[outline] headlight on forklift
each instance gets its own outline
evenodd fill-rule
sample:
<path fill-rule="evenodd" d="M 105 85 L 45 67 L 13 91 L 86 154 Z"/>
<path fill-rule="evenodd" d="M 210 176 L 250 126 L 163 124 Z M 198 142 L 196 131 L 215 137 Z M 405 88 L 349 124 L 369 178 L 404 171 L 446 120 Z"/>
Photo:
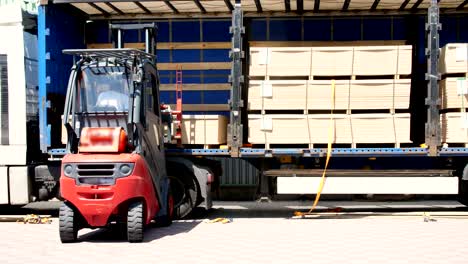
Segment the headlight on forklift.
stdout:
<path fill-rule="evenodd" d="M 126 164 L 121 164 L 119 168 L 120 176 L 123 177 L 129 176 L 132 172 L 133 170 L 134 164 L 130 163 Z"/>
<path fill-rule="evenodd" d="M 72 177 L 73 171 L 73 166 L 69 164 L 65 164 L 67 165 L 64 165 L 63 169 L 64 175 L 68 177 Z"/>

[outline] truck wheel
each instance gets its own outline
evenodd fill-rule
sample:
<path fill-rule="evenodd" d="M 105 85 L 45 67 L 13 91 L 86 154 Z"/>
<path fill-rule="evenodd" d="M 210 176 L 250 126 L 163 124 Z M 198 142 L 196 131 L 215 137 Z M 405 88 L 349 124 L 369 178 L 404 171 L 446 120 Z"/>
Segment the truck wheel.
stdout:
<path fill-rule="evenodd" d="M 67 204 L 63 202 L 60 207 L 59 216 L 59 228 L 60 238 L 62 243 L 68 243 L 75 242 L 77 239 L 78 229 L 79 231 L 78 222 L 77 212 Z"/>
<path fill-rule="evenodd" d="M 178 219 L 182 218 L 186 216 L 192 211 L 195 206 L 195 204 L 197 197 L 197 185 L 194 180 L 190 177 L 183 177 L 180 179 L 176 177 L 169 176 L 171 183 L 171 188 L 174 195 L 174 218 Z"/>
<path fill-rule="evenodd" d="M 127 219 L 127 238 L 129 242 L 139 242 L 143 241 L 144 234 L 143 231 L 144 226 L 143 211 L 144 207 L 142 202 L 135 202 L 130 205 L 128 210 Z"/>
<path fill-rule="evenodd" d="M 459 191 L 458 198 L 459 202 L 465 205 L 468 205 L 468 180 L 464 180 L 464 179 L 468 179 L 468 163 L 464 168 L 464 169 L 460 178 L 459 179 Z"/>

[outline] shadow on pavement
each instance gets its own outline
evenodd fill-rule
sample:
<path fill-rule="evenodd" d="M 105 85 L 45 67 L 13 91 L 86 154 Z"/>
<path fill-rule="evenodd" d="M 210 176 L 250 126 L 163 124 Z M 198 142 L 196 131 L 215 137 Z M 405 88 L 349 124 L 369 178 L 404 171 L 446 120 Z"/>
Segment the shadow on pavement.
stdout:
<path fill-rule="evenodd" d="M 80 232 L 80 234 L 78 238 L 79 242 L 104 243 L 127 243 L 126 231 L 124 226 L 113 225 L 108 228 L 102 228 L 89 231 L 89 229 L 86 229 Z M 145 230 L 143 243 L 148 242 L 166 237 L 188 232 L 202 222 L 197 220 L 189 221 L 175 221 L 171 226 L 167 227 L 157 227 L 154 225 L 149 225 Z M 82 234 L 83 231 L 87 233 Z"/>
<path fill-rule="evenodd" d="M 191 214 L 187 218 L 192 219 L 239 218 L 272 218 L 295 219 L 355 219 L 379 216 L 390 216 L 396 213 L 408 213 L 412 215 L 419 215 L 420 212 L 436 212 L 440 213 L 447 212 L 466 212 L 468 216 L 468 208 L 458 203 L 443 203 L 439 204 L 432 202 L 419 201 L 411 203 L 394 203 L 390 202 L 382 203 L 373 203 L 351 202 L 345 203 L 341 201 L 336 202 L 328 201 L 319 203 L 312 215 L 307 215 L 304 217 L 295 216 L 295 212 L 300 212 L 304 213 L 308 212 L 314 201 L 307 201 L 299 203 L 279 201 L 272 202 L 218 202 L 214 208 L 207 211 L 202 208 L 198 208 Z"/>
<path fill-rule="evenodd" d="M 319 216 L 315 215 L 307 216 L 304 218 L 293 216 L 296 210 L 289 208 L 284 207 L 266 208 L 260 209 L 257 207 L 254 209 L 235 209 L 221 208 L 211 209 L 207 211 L 202 208 L 198 208 L 194 213 L 189 215 L 187 218 L 197 220 L 208 219 L 225 218 L 233 220 L 233 219 L 248 218 L 276 218 L 296 220 L 297 219 L 340 219 L 360 218 L 367 217 L 367 215 L 321 215 Z M 321 209 L 313 212 L 322 213 L 329 211 Z M 307 212 L 307 210 L 300 210 L 303 212 Z"/>

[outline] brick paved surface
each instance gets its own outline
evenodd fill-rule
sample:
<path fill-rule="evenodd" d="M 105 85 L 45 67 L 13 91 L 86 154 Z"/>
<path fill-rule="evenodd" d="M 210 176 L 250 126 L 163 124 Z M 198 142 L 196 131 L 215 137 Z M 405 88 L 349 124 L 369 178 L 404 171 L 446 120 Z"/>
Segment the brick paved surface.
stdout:
<path fill-rule="evenodd" d="M 98 263 L 271 263 L 461 263 L 468 264 L 468 219 L 459 219 L 436 217 L 434 222 L 424 222 L 422 217 L 367 217 L 357 216 L 338 218 L 332 216 L 310 219 L 294 219 L 276 215 L 268 218 L 268 213 L 261 213 L 261 218 L 249 218 L 234 214 L 233 222 L 228 224 L 206 223 L 203 219 L 179 221 L 166 228 L 153 228 L 146 231 L 146 242 L 139 244 L 130 244 L 103 230 L 80 230 L 80 243 L 61 245 L 58 236 L 58 224 L 56 218 L 51 225 L 27 225 L 15 223 L 0 223 L 0 263 L 81 263 L 85 264 Z M 211 218 L 218 213 L 207 214 Z"/>

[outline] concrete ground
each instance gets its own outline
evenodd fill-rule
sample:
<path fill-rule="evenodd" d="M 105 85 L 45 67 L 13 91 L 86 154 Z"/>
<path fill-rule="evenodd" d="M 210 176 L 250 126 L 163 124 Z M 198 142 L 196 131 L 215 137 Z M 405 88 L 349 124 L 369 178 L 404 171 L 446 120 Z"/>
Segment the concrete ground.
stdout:
<path fill-rule="evenodd" d="M 468 263 L 468 213 L 466 208 L 453 201 L 423 201 L 382 203 L 360 202 L 337 202 L 325 201 L 318 210 L 325 213 L 304 218 L 293 217 L 294 210 L 306 210 L 311 202 L 256 203 L 252 202 L 217 202 L 214 210 L 207 212 L 200 210 L 191 219 L 176 221 L 172 226 L 164 228 L 148 228 L 145 233 L 145 242 L 138 244 L 131 244 L 108 230 L 80 230 L 80 242 L 73 244 L 61 244 L 58 235 L 58 221 L 54 217 L 51 224 L 37 225 L 14 223 L 0 223 L 0 263 L 113 263 L 306 263 Z M 231 219 L 232 223 L 209 223 L 209 219 L 224 217 Z M 348 214 L 335 214 L 326 208 L 342 207 Z M 431 217 L 423 217 L 423 212 L 430 212 Z"/>

